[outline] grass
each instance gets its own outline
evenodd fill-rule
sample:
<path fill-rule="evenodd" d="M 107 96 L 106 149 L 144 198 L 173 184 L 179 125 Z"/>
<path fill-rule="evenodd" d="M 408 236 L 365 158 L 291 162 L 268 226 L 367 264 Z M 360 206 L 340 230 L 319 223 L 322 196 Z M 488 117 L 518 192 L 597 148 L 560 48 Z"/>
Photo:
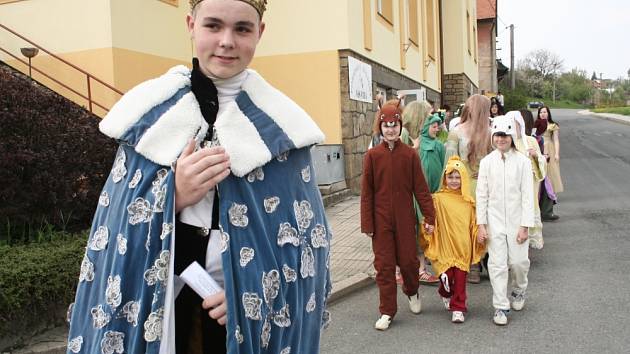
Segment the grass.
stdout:
<path fill-rule="evenodd" d="M 610 107 L 593 109 L 592 111 L 598 113 L 609 113 L 620 114 L 630 116 L 630 107 L 626 106 L 627 107 Z"/>
<path fill-rule="evenodd" d="M 589 108 L 588 106 L 577 103 L 572 101 L 564 100 L 558 100 L 557 99 L 555 103 L 550 99 L 544 102 L 551 108 L 570 109 L 584 109 Z"/>

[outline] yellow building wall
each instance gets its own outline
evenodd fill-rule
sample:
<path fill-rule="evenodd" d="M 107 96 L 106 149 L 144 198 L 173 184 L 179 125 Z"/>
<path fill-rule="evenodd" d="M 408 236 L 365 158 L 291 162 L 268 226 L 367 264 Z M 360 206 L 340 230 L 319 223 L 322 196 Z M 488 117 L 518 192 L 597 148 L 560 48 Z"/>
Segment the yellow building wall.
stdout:
<path fill-rule="evenodd" d="M 325 144 L 342 144 L 341 123 L 341 110 L 339 60 L 337 50 L 327 51 L 283 55 L 261 56 L 254 58 L 251 68 L 259 72 L 268 82 L 291 98 L 311 116 L 326 136 Z"/>
<path fill-rule="evenodd" d="M 425 66 L 426 52 L 426 23 L 423 10 L 424 1 L 418 0 L 418 21 L 420 42 L 418 46 L 411 44 L 405 54 L 401 52 L 401 45 L 409 43 L 408 12 L 407 2 L 403 0 L 393 0 L 393 25 L 388 24 L 377 14 L 376 1 L 367 1 L 371 4 L 369 12 L 372 32 L 372 47 L 370 51 L 365 48 L 364 38 L 365 34 L 364 27 L 363 11 L 364 1 L 352 0 L 346 0 L 349 14 L 357 14 L 348 17 L 349 48 L 358 53 L 407 77 L 435 90 L 440 90 L 439 59 L 439 52 L 435 61 L 430 62 L 428 66 Z M 438 32 L 438 19 L 436 15 L 436 32 Z M 404 56 L 404 64 L 400 56 Z M 436 42 L 440 38 L 436 36 Z M 437 14 L 437 9 L 433 12 Z"/>
<path fill-rule="evenodd" d="M 475 85 L 478 85 L 478 71 L 477 64 L 473 57 L 476 50 L 477 42 L 477 38 L 472 38 L 471 48 L 471 52 L 468 51 L 468 32 L 466 14 L 468 9 L 471 19 L 471 25 L 470 32 L 473 33 L 472 25 L 476 26 L 476 2 L 471 0 L 463 1 L 442 1 L 444 16 L 443 21 L 443 28 L 444 74 L 454 74 L 465 73 Z"/>
<path fill-rule="evenodd" d="M 140 83 L 149 79 L 154 78 L 163 74 L 175 65 L 185 65 L 192 68 L 190 55 L 186 60 L 179 60 L 171 58 L 148 54 L 141 52 L 118 48 L 112 48 L 113 60 L 114 80 L 116 88 L 125 92 Z"/>
<path fill-rule="evenodd" d="M 464 71 L 475 85 L 478 87 L 479 85 L 478 54 L 478 41 L 477 36 L 478 34 L 477 21 L 476 0 L 467 0 L 468 4 L 468 11 L 470 12 L 471 20 L 470 26 L 471 42 L 471 52 L 469 55 L 467 47 L 464 57 Z"/>
<path fill-rule="evenodd" d="M 114 74 L 111 47 L 70 53 L 56 54 L 62 59 L 71 63 L 82 63 L 81 68 L 91 74 L 89 92 L 88 88 L 88 76 L 77 70 L 44 53 L 38 54 L 32 61 L 32 75 L 33 79 L 89 110 L 87 97 L 91 97 L 93 101 L 98 103 L 93 105 L 93 112 L 102 117 L 106 111 L 96 104 L 99 104 L 107 108 L 111 107 L 121 96 L 102 84 L 93 77 L 95 77 L 110 85 L 114 82 Z M 29 71 L 28 66 L 16 60 L 12 59 L 5 62 L 28 76 Z"/>
<path fill-rule="evenodd" d="M 186 16 L 189 12 L 189 5 L 187 0 L 179 0 L 179 5 L 175 6 L 156 0 L 145 0 L 141 1 L 135 0 L 111 0 L 111 19 L 112 47 L 151 55 L 162 58 L 169 58 L 180 61 L 190 62 L 192 54 L 192 45 L 186 25 Z M 153 64 L 148 68 L 151 72 Z"/>
<path fill-rule="evenodd" d="M 348 12 L 348 7 L 344 5 L 347 1 L 354 2 L 359 0 L 275 0 L 269 2 L 263 20 L 267 25 L 257 49 L 256 56 L 265 56 L 296 53 L 305 53 L 344 49 L 349 47 L 347 22 L 349 18 L 361 15 Z"/>
<path fill-rule="evenodd" d="M 0 4 L 0 23 L 14 30 L 43 47 L 55 53 L 72 52 L 98 48 L 111 47 L 112 38 L 111 33 L 110 0 L 30 0 Z M 11 41 L 5 43 L 5 39 L 16 37 L 6 35 L 5 31 L 0 28 L 0 39 L 3 46 L 12 46 Z"/>

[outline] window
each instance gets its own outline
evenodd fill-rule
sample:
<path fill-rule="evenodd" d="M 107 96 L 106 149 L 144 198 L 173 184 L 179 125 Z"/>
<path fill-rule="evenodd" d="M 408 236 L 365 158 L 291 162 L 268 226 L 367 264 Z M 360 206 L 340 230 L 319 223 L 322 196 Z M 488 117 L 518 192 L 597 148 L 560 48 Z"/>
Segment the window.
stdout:
<path fill-rule="evenodd" d="M 418 0 L 408 0 L 408 4 L 409 22 L 408 24 L 409 28 L 409 40 L 418 47 L 419 42 L 418 21 L 418 3 L 417 5 Z"/>
<path fill-rule="evenodd" d="M 435 46 L 436 48 L 435 41 L 436 33 L 435 26 L 436 28 L 435 17 L 434 4 L 434 0 L 427 0 L 426 2 L 427 26 L 427 53 L 434 61 L 436 58 L 436 51 Z"/>
<path fill-rule="evenodd" d="M 474 57 L 475 62 L 477 62 L 477 54 L 478 56 L 477 49 L 478 51 L 477 46 L 478 41 L 477 36 L 477 31 L 476 26 L 473 26 L 473 50 L 474 54 L 473 59 Z"/>
<path fill-rule="evenodd" d="M 390 24 L 393 25 L 393 0 L 377 0 L 377 13 Z"/>
<path fill-rule="evenodd" d="M 467 47 L 469 55 L 472 55 L 471 36 L 471 27 L 470 14 L 467 10 L 466 14 L 466 18 L 467 34 Z"/>

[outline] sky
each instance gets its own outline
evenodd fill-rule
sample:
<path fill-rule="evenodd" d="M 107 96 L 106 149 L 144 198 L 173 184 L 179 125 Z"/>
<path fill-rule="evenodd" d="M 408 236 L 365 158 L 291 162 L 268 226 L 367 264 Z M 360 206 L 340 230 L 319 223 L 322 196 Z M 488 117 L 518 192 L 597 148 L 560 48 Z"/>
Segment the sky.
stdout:
<path fill-rule="evenodd" d="M 564 60 L 563 71 L 569 71 L 574 68 L 585 69 L 590 77 L 595 70 L 599 78 L 601 72 L 604 79 L 627 78 L 630 67 L 630 0 L 498 0 L 498 30 L 497 57 L 501 59 L 504 65 L 510 67 L 510 34 L 509 25 L 514 24 L 514 43 L 515 65 L 529 53 L 538 49 L 546 49 L 556 54 Z"/>

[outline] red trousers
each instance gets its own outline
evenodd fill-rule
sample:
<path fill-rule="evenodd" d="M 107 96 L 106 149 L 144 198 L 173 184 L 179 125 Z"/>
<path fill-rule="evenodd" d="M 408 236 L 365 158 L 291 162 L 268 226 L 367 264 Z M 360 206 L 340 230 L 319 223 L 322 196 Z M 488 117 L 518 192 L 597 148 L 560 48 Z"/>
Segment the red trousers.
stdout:
<path fill-rule="evenodd" d="M 450 311 L 458 311 L 465 312 L 467 311 L 466 304 L 466 282 L 467 272 L 461 270 L 455 267 L 451 267 L 445 272 L 448 277 L 448 283 L 450 292 L 447 292 L 442 282 L 441 281 L 437 292 L 443 297 L 450 298 Z"/>
<path fill-rule="evenodd" d="M 403 279 L 403 291 L 408 297 L 417 294 L 419 286 L 419 279 L 418 275 L 419 263 L 416 254 L 416 243 L 415 234 L 412 228 L 412 232 L 398 234 L 392 231 L 386 231 L 376 232 L 372 238 L 372 244 L 374 255 L 374 265 L 376 272 L 376 282 L 379 289 L 379 294 L 380 302 L 379 309 L 381 314 L 389 315 L 393 318 L 397 311 L 397 300 L 396 265 L 398 265 Z"/>

